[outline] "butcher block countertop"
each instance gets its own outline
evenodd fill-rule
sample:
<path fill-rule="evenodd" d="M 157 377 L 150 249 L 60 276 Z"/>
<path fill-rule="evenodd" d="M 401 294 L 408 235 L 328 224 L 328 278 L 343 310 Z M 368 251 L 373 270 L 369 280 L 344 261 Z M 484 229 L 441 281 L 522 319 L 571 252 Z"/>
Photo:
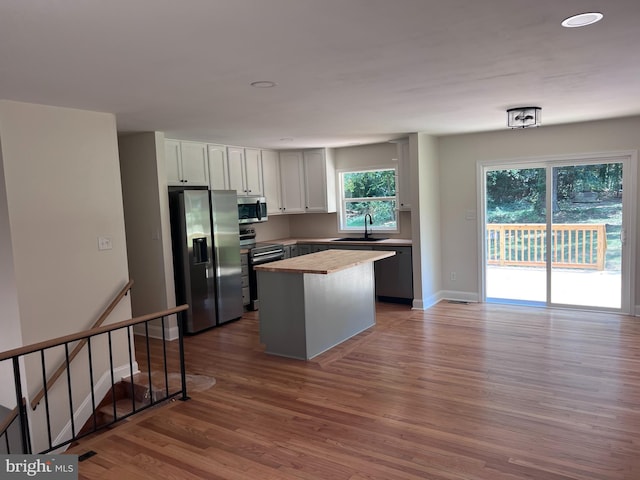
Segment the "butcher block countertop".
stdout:
<path fill-rule="evenodd" d="M 372 262 L 386 258 L 395 255 L 394 251 L 347 250 L 332 249 L 310 254 L 255 266 L 254 269 L 260 271 L 291 273 L 328 274 L 353 267 L 360 264 Z"/>

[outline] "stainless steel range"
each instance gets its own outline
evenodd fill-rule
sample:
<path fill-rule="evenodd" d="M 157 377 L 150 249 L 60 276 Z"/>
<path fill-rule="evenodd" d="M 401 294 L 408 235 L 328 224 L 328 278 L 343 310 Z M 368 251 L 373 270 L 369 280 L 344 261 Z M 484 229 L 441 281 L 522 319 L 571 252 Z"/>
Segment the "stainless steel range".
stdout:
<path fill-rule="evenodd" d="M 249 247 L 249 254 L 248 252 L 249 264 L 250 296 L 251 300 L 249 306 L 251 310 L 259 310 L 259 303 L 257 287 L 257 276 L 254 267 L 257 265 L 261 265 L 270 262 L 280 260 L 284 258 L 284 248 L 282 244 L 262 243 L 255 243 L 254 245 Z"/>

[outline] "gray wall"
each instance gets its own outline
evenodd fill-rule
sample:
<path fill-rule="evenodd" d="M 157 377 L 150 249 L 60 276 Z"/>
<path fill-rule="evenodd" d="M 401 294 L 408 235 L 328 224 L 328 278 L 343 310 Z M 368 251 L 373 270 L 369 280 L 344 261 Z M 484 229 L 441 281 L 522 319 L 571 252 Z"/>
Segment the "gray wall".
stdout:
<path fill-rule="evenodd" d="M 632 150 L 640 148 L 640 116 L 619 119 L 554 126 L 543 126 L 535 129 L 507 130 L 493 132 L 442 137 L 438 139 L 438 151 L 440 167 L 442 250 L 442 281 L 444 290 L 464 296 L 477 296 L 479 289 L 478 228 L 476 219 L 468 219 L 467 212 L 477 212 L 477 162 L 551 156 Z M 449 274 L 453 271 L 457 273 L 457 281 L 451 282 Z M 640 271 L 636 263 L 636 276 Z"/>

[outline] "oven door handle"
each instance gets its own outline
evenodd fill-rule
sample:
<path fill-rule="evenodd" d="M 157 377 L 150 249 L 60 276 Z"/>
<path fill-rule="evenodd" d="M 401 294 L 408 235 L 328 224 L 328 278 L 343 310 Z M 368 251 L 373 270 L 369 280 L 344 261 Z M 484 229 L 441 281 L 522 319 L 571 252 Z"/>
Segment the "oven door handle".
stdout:
<path fill-rule="evenodd" d="M 265 252 L 256 254 L 252 257 L 252 265 L 256 265 L 260 263 L 265 263 L 274 260 L 279 260 L 284 258 L 284 252 Z"/>

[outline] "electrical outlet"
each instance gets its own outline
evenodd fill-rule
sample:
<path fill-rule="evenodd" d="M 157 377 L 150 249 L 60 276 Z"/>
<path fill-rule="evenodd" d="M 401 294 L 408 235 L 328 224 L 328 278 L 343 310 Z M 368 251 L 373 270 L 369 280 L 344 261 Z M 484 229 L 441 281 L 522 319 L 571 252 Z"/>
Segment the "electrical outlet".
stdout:
<path fill-rule="evenodd" d="M 111 237 L 105 236 L 101 236 L 99 237 L 98 238 L 98 246 L 99 250 L 111 250 L 112 248 L 112 241 Z"/>
<path fill-rule="evenodd" d="M 454 282 L 457 280 L 457 276 L 456 272 L 452 272 L 454 271 L 450 272 L 450 279 L 453 283 Z"/>

